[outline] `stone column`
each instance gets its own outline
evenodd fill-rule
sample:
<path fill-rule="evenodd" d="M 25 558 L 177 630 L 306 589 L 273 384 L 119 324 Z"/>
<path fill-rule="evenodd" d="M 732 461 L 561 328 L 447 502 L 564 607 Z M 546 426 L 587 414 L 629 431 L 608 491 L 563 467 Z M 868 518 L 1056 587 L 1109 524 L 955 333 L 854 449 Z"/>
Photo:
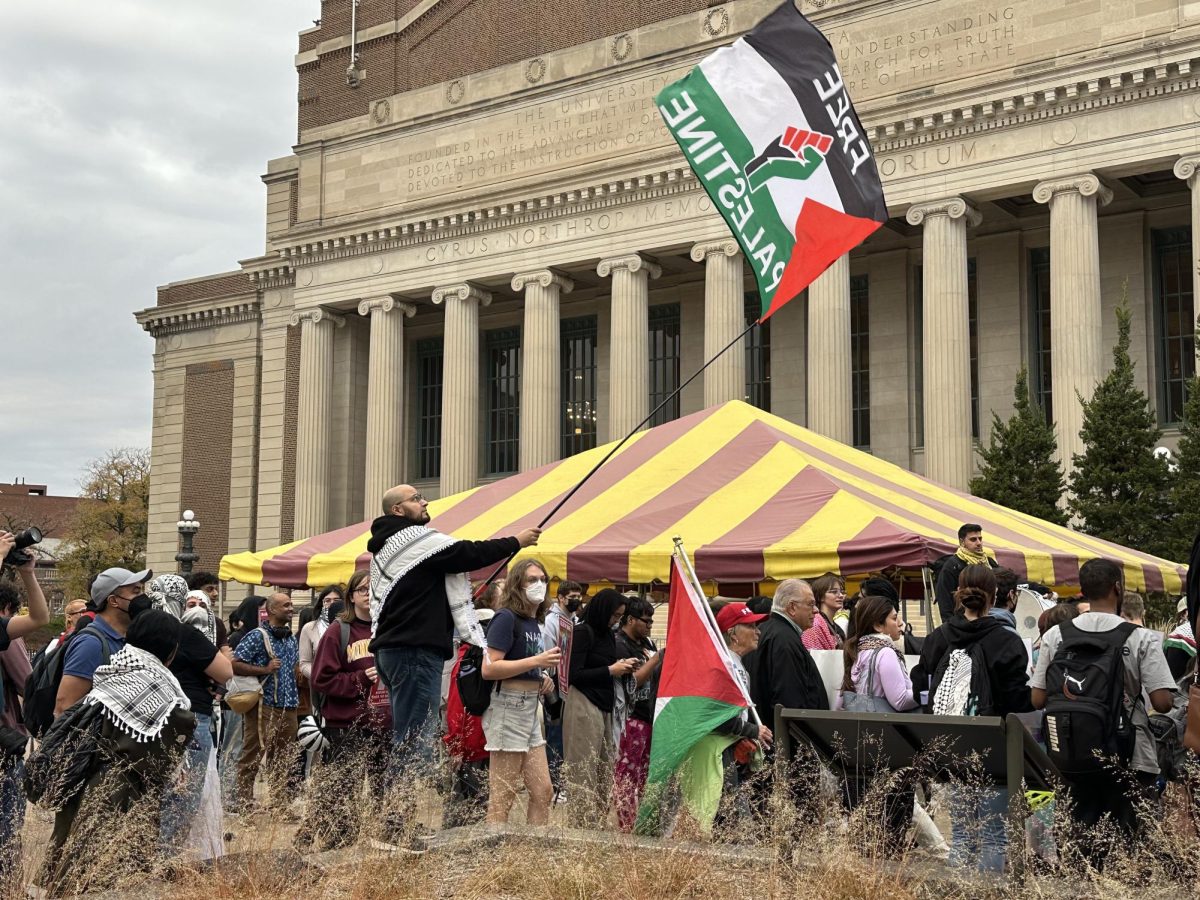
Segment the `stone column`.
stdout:
<path fill-rule="evenodd" d="M 1112 200 L 1112 194 L 1093 173 L 1082 174 L 1044 181 L 1035 186 L 1033 196 L 1036 201 L 1050 206 L 1051 230 L 1051 364 L 1052 410 L 1058 438 L 1058 457 L 1068 478 L 1074 455 L 1082 452 L 1082 407 L 1077 395 L 1088 401 L 1104 374 L 1103 323 L 1100 287 L 1097 209 Z"/>
<path fill-rule="evenodd" d="M 1200 176 L 1200 155 L 1182 156 L 1174 165 L 1175 176 L 1187 181 L 1191 194 L 1191 221 L 1192 255 L 1193 264 L 1192 269 L 1193 291 L 1194 302 L 1200 303 Z M 1200 342 L 1196 346 L 1197 354 L 1200 354 Z"/>
<path fill-rule="evenodd" d="M 431 298 L 436 306 L 445 303 L 440 494 L 444 497 L 475 487 L 479 474 L 480 358 L 479 339 L 479 307 L 490 305 L 492 295 L 472 284 L 465 283 L 435 290 Z"/>
<path fill-rule="evenodd" d="M 560 458 L 562 409 L 561 398 L 560 304 L 562 294 L 571 292 L 574 282 L 551 270 L 516 274 L 512 280 L 513 291 L 525 291 L 525 307 L 522 340 L 522 360 L 519 467 L 522 472 L 552 462 Z"/>
<path fill-rule="evenodd" d="M 371 519 L 381 514 L 380 504 L 383 493 L 403 480 L 405 443 L 403 439 L 405 382 L 404 337 L 403 320 L 415 316 L 416 305 L 401 302 L 390 296 L 361 300 L 358 306 L 359 315 L 370 317 L 365 475 L 363 504 L 365 517 Z"/>
<path fill-rule="evenodd" d="M 974 444 L 972 436 L 968 282 L 967 224 L 976 225 L 981 221 L 978 212 L 962 198 L 954 197 L 913 205 L 906 214 L 909 224 L 923 226 L 923 365 L 924 453 L 926 477 L 954 488 L 966 491 L 973 472 Z"/>
<path fill-rule="evenodd" d="M 807 425 L 810 429 L 847 445 L 853 444 L 853 412 L 851 346 L 850 276 L 848 255 L 842 255 L 808 287 L 808 305 Z"/>
<path fill-rule="evenodd" d="M 743 259 L 736 241 L 727 239 L 718 241 L 697 243 L 691 250 L 691 258 L 706 265 L 705 290 L 704 361 L 710 360 L 745 330 L 745 299 L 743 283 Z M 704 372 L 704 404 L 706 408 L 732 400 L 744 400 L 746 395 L 745 344 L 743 340 L 737 342 Z"/>
<path fill-rule="evenodd" d="M 345 318 L 322 307 L 295 313 L 290 324 L 301 326 L 301 342 L 296 447 L 296 474 L 294 536 L 299 541 L 325 532 L 329 524 L 330 481 L 329 476 L 334 348 L 334 329 L 345 326 Z"/>
<path fill-rule="evenodd" d="M 620 440 L 649 416 L 649 366 L 648 281 L 661 275 L 661 268 L 637 253 L 599 261 L 597 272 L 602 278 L 612 276 L 610 339 L 610 389 L 608 434 L 610 440 Z"/>

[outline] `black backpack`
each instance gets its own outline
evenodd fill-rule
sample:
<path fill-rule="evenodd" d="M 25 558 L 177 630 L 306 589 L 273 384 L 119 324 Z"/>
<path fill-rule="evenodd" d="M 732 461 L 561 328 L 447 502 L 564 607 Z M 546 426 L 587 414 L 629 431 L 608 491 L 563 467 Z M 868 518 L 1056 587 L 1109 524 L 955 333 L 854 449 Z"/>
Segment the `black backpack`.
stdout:
<path fill-rule="evenodd" d="M 1061 641 L 1047 669 L 1044 734 L 1050 758 L 1061 772 L 1068 775 L 1100 772 L 1114 759 L 1126 766 L 1133 756 L 1136 732 L 1126 700 L 1124 655 L 1126 642 L 1137 626 L 1126 622 L 1107 632 L 1086 632 L 1067 622 L 1059 626 Z"/>
<path fill-rule="evenodd" d="M 470 645 L 461 660 L 456 680 L 456 685 L 464 707 L 469 714 L 481 717 L 489 707 L 492 695 L 499 692 L 501 681 L 486 681 L 482 676 L 483 649 L 474 645 Z M 521 635 L 520 620 L 514 613 L 514 642 Z"/>
<path fill-rule="evenodd" d="M 50 654 L 42 651 L 36 656 L 32 664 L 31 672 L 26 681 L 23 700 L 23 718 L 27 729 L 33 737 L 40 739 L 49 729 L 54 720 L 54 712 L 59 686 L 62 678 L 67 646 L 81 634 L 89 633 L 97 637 L 101 646 L 102 659 L 101 664 L 109 664 L 111 656 L 109 642 L 103 633 L 91 624 L 63 639 Z"/>
<path fill-rule="evenodd" d="M 328 695 L 318 691 L 310 684 L 310 696 L 315 717 L 322 717 L 323 707 Z M 337 623 L 340 627 L 340 646 L 342 658 L 346 657 L 351 631 L 350 624 L 339 619 Z"/>

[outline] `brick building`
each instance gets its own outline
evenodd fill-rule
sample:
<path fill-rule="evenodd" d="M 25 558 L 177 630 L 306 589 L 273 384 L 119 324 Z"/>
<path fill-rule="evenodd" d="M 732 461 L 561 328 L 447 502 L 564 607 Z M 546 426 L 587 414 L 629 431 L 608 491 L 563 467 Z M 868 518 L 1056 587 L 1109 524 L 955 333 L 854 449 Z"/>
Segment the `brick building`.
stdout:
<path fill-rule="evenodd" d="M 64 534 L 80 504 L 89 502 L 85 499 L 71 496 L 57 496 L 49 494 L 47 485 L 31 484 L 15 478 L 13 483 L 0 483 L 0 527 L 15 534 L 31 526 L 37 526 L 44 534 L 43 541 L 38 545 L 39 555 L 37 573 L 53 612 L 61 611 L 65 599 L 56 564 L 58 551 Z"/>
<path fill-rule="evenodd" d="M 156 340 L 149 566 L 170 567 L 180 509 L 197 510 L 203 568 L 228 550 L 262 549 L 373 515 L 382 488 L 404 479 L 434 497 L 540 465 L 623 434 L 745 324 L 755 286 L 725 226 L 697 185 L 654 110 L 653 95 L 706 54 L 754 26 L 778 0 L 646 0 L 617 4 L 492 0 L 325 0 L 319 25 L 299 35 L 297 144 L 266 167 L 265 247 L 234 270 L 165 286 L 137 319 Z M 1113 312 L 1127 284 L 1138 376 L 1171 440 L 1193 370 L 1200 147 L 1200 7 L 1188 0 L 1082 4 L 1068 0 L 917 0 L 802 0 L 801 7 L 829 36 L 876 153 L 893 219 L 663 411 L 668 419 L 736 396 L 954 486 L 965 487 L 994 413 L 1009 414 L 1014 375 L 1023 364 L 1058 428 L 1063 458 L 1079 448 L 1077 391 L 1086 396 L 1103 373 L 1116 330 Z"/>

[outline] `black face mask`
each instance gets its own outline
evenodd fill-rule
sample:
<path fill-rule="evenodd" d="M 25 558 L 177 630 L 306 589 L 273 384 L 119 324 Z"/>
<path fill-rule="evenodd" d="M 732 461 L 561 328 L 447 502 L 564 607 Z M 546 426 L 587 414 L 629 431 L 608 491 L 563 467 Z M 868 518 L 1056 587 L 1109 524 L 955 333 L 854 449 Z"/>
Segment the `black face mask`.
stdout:
<path fill-rule="evenodd" d="M 278 640 L 285 640 L 291 636 L 290 626 L 286 625 L 282 625 L 280 626 L 271 626 L 270 631 L 273 637 Z"/>
<path fill-rule="evenodd" d="M 128 614 L 131 619 L 134 618 L 140 614 L 153 608 L 153 601 L 145 594 L 140 594 L 130 600 L 127 609 Z"/>
<path fill-rule="evenodd" d="M 567 611 L 573 614 L 579 610 L 582 604 L 580 599 L 572 599 L 574 600 L 569 600 L 566 606 Z"/>

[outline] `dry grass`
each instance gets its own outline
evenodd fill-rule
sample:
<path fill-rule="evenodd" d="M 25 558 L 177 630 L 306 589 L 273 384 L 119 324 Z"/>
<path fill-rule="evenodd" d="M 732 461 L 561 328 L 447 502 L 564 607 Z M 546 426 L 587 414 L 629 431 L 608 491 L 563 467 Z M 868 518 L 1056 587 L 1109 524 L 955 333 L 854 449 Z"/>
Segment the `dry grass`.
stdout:
<path fill-rule="evenodd" d="M 441 793 L 437 786 L 400 786 L 378 803 L 320 770 L 310 779 L 304 791 L 307 810 L 333 804 L 350 812 L 360 840 L 352 846 L 303 856 L 291 847 L 296 828 L 268 815 L 235 825 L 229 856 L 215 865 L 155 860 L 144 840 L 148 833 L 144 814 L 96 821 L 92 834 L 101 847 L 90 860 L 78 860 L 79 885 L 96 885 L 85 877 L 88 863 L 104 869 L 112 896 L 165 897 L 187 900 L 250 900 L 301 896 L 315 900 L 383 900 L 387 898 L 427 898 L 577 900 L 700 898 L 718 900 L 752 897 L 805 900 L 1015 897 L 1142 897 L 1194 895 L 1200 843 L 1185 814 L 1187 803 L 1149 814 L 1136 848 L 1120 846 L 1108 857 L 1103 874 L 1090 869 L 1079 852 L 1100 836 L 1071 833 L 1071 840 L 1059 849 L 1064 866 L 1055 870 L 1037 860 L 1020 835 L 1009 841 L 1009 853 L 1021 853 L 1028 874 L 1020 883 L 948 869 L 925 852 L 890 839 L 883 825 L 885 803 L 903 783 L 933 775 L 916 759 L 912 771 L 874 780 L 853 812 L 844 813 L 838 803 L 839 785 L 818 775 L 814 761 L 801 759 L 793 791 L 768 791 L 761 813 L 737 818 L 731 812 L 764 794 L 745 787 L 746 796 L 725 803 L 726 824 L 718 826 L 711 843 L 635 838 L 608 831 L 575 832 L 562 826 L 563 808 L 557 807 L 550 827 L 525 830 L 521 809 L 514 810 L 513 825 L 500 831 L 477 826 L 444 835 L 422 856 L 381 853 L 366 846 L 388 810 L 417 803 L 421 823 L 440 823 Z M 28 876 L 37 869 L 48 828 L 46 813 L 36 810 L 27 826 Z M 945 809 L 935 816 L 949 840 Z M 1069 813 L 1061 803 L 1054 813 L 1060 821 Z M 318 850 L 332 836 L 317 835 Z"/>

